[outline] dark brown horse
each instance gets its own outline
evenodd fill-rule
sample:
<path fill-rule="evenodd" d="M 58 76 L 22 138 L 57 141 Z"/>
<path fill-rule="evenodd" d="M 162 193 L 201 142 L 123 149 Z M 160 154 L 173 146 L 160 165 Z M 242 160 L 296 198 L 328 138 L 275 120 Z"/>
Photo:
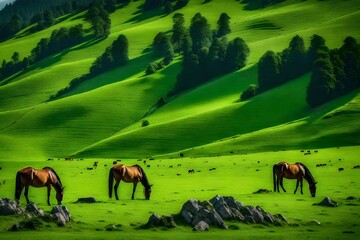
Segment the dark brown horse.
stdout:
<path fill-rule="evenodd" d="M 111 199 L 112 195 L 112 193 L 114 178 L 116 182 L 114 186 L 115 196 L 117 200 L 119 200 L 117 190 L 121 180 L 128 183 L 133 183 L 133 186 L 132 199 L 134 199 L 134 195 L 138 182 L 141 182 L 144 187 L 145 192 L 144 190 L 146 200 L 150 199 L 151 190 L 151 186 L 143 169 L 138 165 L 131 166 L 129 167 L 122 164 L 118 164 L 120 165 L 116 165 L 110 169 L 109 176 L 108 184 L 109 190 L 109 196 Z"/>
<path fill-rule="evenodd" d="M 29 186 L 38 187 L 47 187 L 47 202 L 50 207 L 50 198 L 51 186 L 56 190 L 56 198 L 58 202 L 58 206 L 62 204 L 64 187 L 63 187 L 59 177 L 53 169 L 49 167 L 45 167 L 40 170 L 35 169 L 31 167 L 27 167 L 22 169 L 17 172 L 16 179 L 15 198 L 17 202 L 19 202 L 22 190 L 25 186 L 25 192 L 24 194 L 26 198 L 27 203 L 29 203 L 28 192 Z"/>
<path fill-rule="evenodd" d="M 279 193 L 279 183 L 284 192 L 286 192 L 286 191 L 283 186 L 283 179 L 284 177 L 288 179 L 296 179 L 297 181 L 296 187 L 294 193 L 295 194 L 298 188 L 300 182 L 300 186 L 301 194 L 303 194 L 302 183 L 304 178 L 308 183 L 309 185 L 309 189 L 312 197 L 315 197 L 316 191 L 316 183 L 317 183 L 308 168 L 303 164 L 298 162 L 294 164 L 290 164 L 285 162 L 279 162 L 273 166 L 273 174 L 274 188 L 274 192 L 278 191 Z"/>

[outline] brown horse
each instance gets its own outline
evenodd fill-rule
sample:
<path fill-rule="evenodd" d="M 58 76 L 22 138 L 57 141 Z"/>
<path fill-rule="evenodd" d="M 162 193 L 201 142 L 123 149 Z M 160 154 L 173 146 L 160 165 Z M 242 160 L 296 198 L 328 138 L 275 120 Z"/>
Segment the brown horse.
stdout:
<path fill-rule="evenodd" d="M 35 169 L 31 167 L 27 167 L 22 169 L 17 172 L 16 179 L 15 198 L 17 202 L 19 202 L 22 190 L 25 186 L 25 192 L 24 194 L 26 198 L 27 204 L 29 204 L 28 192 L 29 186 L 38 187 L 47 187 L 47 202 L 50 207 L 50 199 L 49 201 L 51 188 L 53 186 L 56 191 L 56 198 L 58 202 L 58 206 L 62 204 L 64 186 L 63 188 L 59 177 L 53 169 L 49 167 L 45 167 L 40 170 Z"/>
<path fill-rule="evenodd" d="M 300 186 L 301 194 L 303 194 L 303 186 L 302 182 L 304 177 L 306 181 L 307 181 L 309 185 L 309 189 L 312 197 L 315 197 L 316 191 L 316 183 L 317 183 L 308 168 L 303 164 L 298 162 L 294 164 L 290 164 L 285 162 L 279 162 L 273 166 L 273 174 L 274 188 L 274 192 L 278 191 L 279 193 L 279 183 L 284 192 L 286 192 L 286 191 L 283 186 L 283 179 L 284 177 L 288 179 L 297 179 L 297 182 L 296 187 L 294 193 L 295 194 L 298 188 L 300 182 Z"/>
<path fill-rule="evenodd" d="M 134 199 L 134 195 L 138 182 L 141 182 L 144 187 L 145 192 L 144 190 L 146 200 L 150 199 L 151 190 L 151 186 L 143 169 L 138 165 L 131 166 L 129 167 L 122 164 L 118 164 L 120 165 L 116 165 L 110 169 L 109 176 L 108 186 L 109 188 L 109 196 L 111 199 L 112 195 L 113 181 L 116 180 L 116 182 L 114 186 L 115 196 L 117 200 L 119 200 L 117 190 L 121 180 L 128 183 L 133 183 L 133 186 L 132 199 Z"/>

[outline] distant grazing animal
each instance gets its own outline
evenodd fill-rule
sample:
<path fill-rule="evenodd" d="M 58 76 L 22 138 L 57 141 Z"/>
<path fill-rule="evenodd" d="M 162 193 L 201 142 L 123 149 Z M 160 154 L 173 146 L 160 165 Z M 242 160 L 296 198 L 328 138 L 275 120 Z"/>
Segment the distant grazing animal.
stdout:
<path fill-rule="evenodd" d="M 150 168 L 150 165 L 147 165 L 147 168 Z"/>
<path fill-rule="evenodd" d="M 343 169 L 342 167 L 337 170 L 339 171 L 344 171 L 344 167 Z"/>
<path fill-rule="evenodd" d="M 189 169 L 191 170 L 188 170 L 189 175 L 191 173 L 195 173 L 195 170 L 193 169 Z"/>
<path fill-rule="evenodd" d="M 93 170 L 93 167 L 87 167 L 87 170 Z"/>
<path fill-rule="evenodd" d="M 217 169 L 215 168 L 210 168 L 209 171 L 213 171 Z"/>
<path fill-rule="evenodd" d="M 317 164 L 316 167 L 328 166 L 327 165 L 327 164 Z"/>
<path fill-rule="evenodd" d="M 302 188 L 303 184 L 302 183 L 304 177 L 306 181 L 307 181 L 309 185 L 309 189 L 312 197 L 315 197 L 316 191 L 316 185 L 317 183 L 309 170 L 304 164 L 300 163 L 291 164 L 284 162 L 279 162 L 273 166 L 273 174 L 274 192 L 280 192 L 279 189 L 279 183 L 284 192 L 286 192 L 286 191 L 283 186 L 283 179 L 284 177 L 288 179 L 297 179 L 297 182 L 296 187 L 294 193 L 295 194 L 298 188 L 300 182 L 300 186 L 301 194 L 303 194 L 303 192 Z"/>
<path fill-rule="evenodd" d="M 360 165 L 357 165 L 352 168 L 356 169 L 360 169 Z"/>
<path fill-rule="evenodd" d="M 98 164 L 98 161 L 96 161 L 93 163 L 93 167 L 96 168 L 97 168 Z"/>
<path fill-rule="evenodd" d="M 113 160 L 113 165 L 117 164 L 118 161 L 116 159 L 114 162 Z"/>
<path fill-rule="evenodd" d="M 118 164 L 120 165 L 116 165 L 110 169 L 109 174 L 108 184 L 109 192 L 109 196 L 111 199 L 112 195 L 113 186 L 114 178 L 116 182 L 115 181 L 114 189 L 116 200 L 119 200 L 117 190 L 121 180 L 122 180 L 127 183 L 133 183 L 133 188 L 132 197 L 130 198 L 134 199 L 134 195 L 138 182 L 141 182 L 144 187 L 145 200 L 149 200 L 150 198 L 152 184 L 151 186 L 146 175 L 142 168 L 138 165 L 130 166 L 126 166 L 122 164 Z"/>
<path fill-rule="evenodd" d="M 51 187 L 54 187 L 56 194 L 56 198 L 58 202 L 58 206 L 62 204 L 64 189 L 61 182 L 59 177 L 53 169 L 49 167 L 45 167 L 40 170 L 35 169 L 31 167 L 27 167 L 18 171 L 16 175 L 15 194 L 15 201 L 19 202 L 22 190 L 25 186 L 25 192 L 24 194 L 28 205 L 29 202 L 28 193 L 29 186 L 38 187 L 47 187 L 47 202 L 50 207 L 50 195 Z"/>

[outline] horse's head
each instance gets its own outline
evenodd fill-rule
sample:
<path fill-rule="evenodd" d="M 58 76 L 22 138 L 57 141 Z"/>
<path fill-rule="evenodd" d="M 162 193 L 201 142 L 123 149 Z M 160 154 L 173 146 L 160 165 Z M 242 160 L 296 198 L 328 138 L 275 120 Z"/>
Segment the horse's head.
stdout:
<path fill-rule="evenodd" d="M 64 191 L 64 187 L 61 187 L 60 189 L 56 191 L 56 198 L 58 202 L 58 205 L 62 205 L 63 195 Z"/>
<path fill-rule="evenodd" d="M 309 189 L 312 197 L 315 197 L 316 193 L 316 186 L 317 182 L 316 182 L 312 184 L 309 184 Z"/>
<path fill-rule="evenodd" d="M 152 185 L 147 185 L 149 186 L 146 186 L 144 190 L 145 192 L 145 198 L 146 200 L 150 200 L 151 190 Z"/>

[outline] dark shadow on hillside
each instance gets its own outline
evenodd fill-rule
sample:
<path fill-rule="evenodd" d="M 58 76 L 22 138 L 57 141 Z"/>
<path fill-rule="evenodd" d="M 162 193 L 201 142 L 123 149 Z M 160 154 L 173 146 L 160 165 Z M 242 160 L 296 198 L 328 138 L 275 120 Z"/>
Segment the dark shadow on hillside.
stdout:
<path fill-rule="evenodd" d="M 143 6 L 141 5 L 136 12 L 132 14 L 133 16 L 133 17 L 125 21 L 125 23 L 138 23 L 148 19 L 152 18 L 156 16 L 165 16 L 164 12 L 162 8 L 158 8 L 151 10 L 144 11 L 143 8 Z"/>
<path fill-rule="evenodd" d="M 245 10 L 249 10 L 250 11 L 262 9 L 272 5 L 274 5 L 282 2 L 286 0 L 235 0 L 241 3 L 246 5 L 242 8 Z"/>
<path fill-rule="evenodd" d="M 51 66 L 57 63 L 67 54 L 72 51 L 84 49 L 94 45 L 104 40 L 104 38 L 99 38 L 95 39 L 91 36 L 89 36 L 85 38 L 85 42 L 81 43 L 78 45 L 74 47 L 68 48 L 64 50 L 59 53 L 56 53 L 45 58 L 34 64 L 23 70 L 18 72 L 4 80 L 0 81 L 0 86 L 3 86 L 11 82 L 17 78 L 27 73 L 37 69 L 43 69 L 47 67 Z"/>
<path fill-rule="evenodd" d="M 106 72 L 89 79 L 75 87 L 75 88 L 58 99 L 79 94 L 93 90 L 107 85 L 122 81 L 142 71 L 145 71 L 147 65 L 154 60 L 153 54 L 148 53 L 138 57 L 130 60 L 128 64 L 125 66 L 120 67 Z"/>
<path fill-rule="evenodd" d="M 324 120 L 329 119 L 333 117 L 338 116 L 342 114 L 346 114 L 353 113 L 350 111 L 342 111 L 327 115 L 327 114 L 336 109 L 345 105 L 351 101 L 358 95 L 359 91 L 360 90 L 355 90 L 350 93 L 343 96 L 335 99 L 331 101 L 320 106 L 310 110 L 309 118 L 307 120 L 308 123 L 312 123 L 317 121 L 320 119 Z"/>
<path fill-rule="evenodd" d="M 267 20 L 262 20 L 258 21 L 255 21 L 246 26 L 246 28 L 244 29 L 251 30 L 278 30 L 282 28 L 278 26 L 277 26 L 271 22 Z"/>

